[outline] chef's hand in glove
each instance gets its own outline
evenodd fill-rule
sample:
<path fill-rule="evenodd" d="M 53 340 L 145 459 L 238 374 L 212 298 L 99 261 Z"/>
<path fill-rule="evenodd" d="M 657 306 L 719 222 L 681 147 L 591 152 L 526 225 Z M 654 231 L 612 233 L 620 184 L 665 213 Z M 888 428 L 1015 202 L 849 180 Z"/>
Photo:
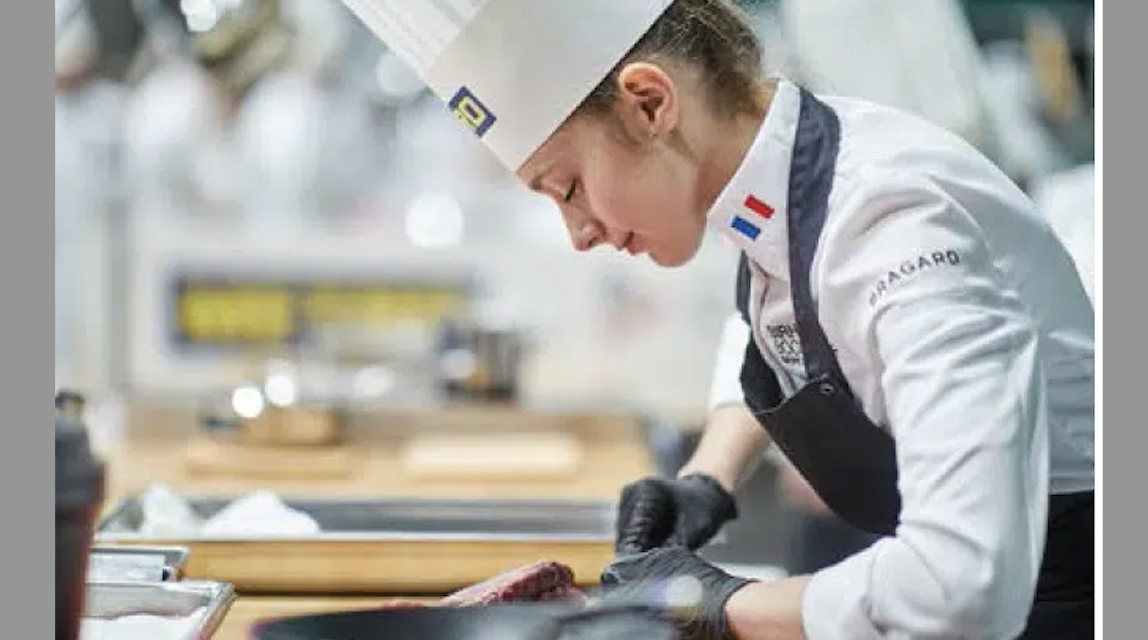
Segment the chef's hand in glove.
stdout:
<path fill-rule="evenodd" d="M 710 476 L 698 473 L 675 479 L 648 477 L 628 485 L 623 489 L 618 512 L 615 547 L 618 554 L 636 553 L 669 544 L 683 546 L 694 551 L 713 538 L 724 524 L 736 518 L 738 514 L 734 497 Z"/>
<path fill-rule="evenodd" d="M 665 612 L 677 628 L 682 640 L 728 640 L 732 638 L 726 616 L 726 603 L 735 592 L 754 581 L 729 575 L 703 560 L 690 550 L 680 546 L 670 546 L 618 557 L 602 574 L 601 581 L 606 601 L 637 602 Z"/>

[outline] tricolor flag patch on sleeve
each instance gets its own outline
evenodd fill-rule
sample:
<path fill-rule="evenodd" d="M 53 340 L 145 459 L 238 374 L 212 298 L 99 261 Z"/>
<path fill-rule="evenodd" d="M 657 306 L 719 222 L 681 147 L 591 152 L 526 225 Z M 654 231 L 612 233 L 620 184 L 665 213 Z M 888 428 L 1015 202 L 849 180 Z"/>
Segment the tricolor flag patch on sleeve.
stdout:
<path fill-rule="evenodd" d="M 744 203 L 745 207 L 748 211 L 746 215 L 735 215 L 731 222 L 731 227 L 752 241 L 760 235 L 761 229 L 755 222 L 757 218 L 768 220 L 773 216 L 774 209 L 764 202 L 752 195 L 748 195 Z"/>

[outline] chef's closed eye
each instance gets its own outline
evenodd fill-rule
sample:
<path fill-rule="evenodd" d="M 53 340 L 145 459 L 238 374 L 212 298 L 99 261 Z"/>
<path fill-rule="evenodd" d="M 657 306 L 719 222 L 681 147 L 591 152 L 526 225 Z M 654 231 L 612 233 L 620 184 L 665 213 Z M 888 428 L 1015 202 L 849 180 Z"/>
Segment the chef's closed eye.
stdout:
<path fill-rule="evenodd" d="M 530 189 L 549 198 L 561 207 L 573 200 L 579 190 L 577 179 L 557 175 L 557 172 L 549 172 L 549 174 L 533 180 L 529 185 Z"/>
<path fill-rule="evenodd" d="M 561 207 L 571 201 L 573 192 L 573 183 L 568 181 L 564 183 L 552 182 L 548 182 L 535 189 L 538 193 L 545 196 Z"/>
<path fill-rule="evenodd" d="M 577 194 L 579 189 L 579 183 L 576 179 L 570 181 L 569 186 L 566 191 L 563 197 L 563 202 L 568 203 L 572 201 Z"/>

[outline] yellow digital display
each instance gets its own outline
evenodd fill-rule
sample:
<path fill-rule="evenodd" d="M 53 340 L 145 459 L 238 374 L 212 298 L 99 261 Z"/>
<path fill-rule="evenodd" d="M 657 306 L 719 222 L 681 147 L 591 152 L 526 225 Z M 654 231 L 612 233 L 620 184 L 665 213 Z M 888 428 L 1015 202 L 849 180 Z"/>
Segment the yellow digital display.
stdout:
<path fill-rule="evenodd" d="M 169 331 L 175 343 L 181 346 L 283 347 L 303 344 L 312 339 L 317 328 L 331 322 L 352 322 L 384 329 L 393 323 L 415 321 L 436 322 L 445 314 L 465 304 L 468 294 L 464 285 L 448 283 L 352 283 L 307 281 L 257 282 L 177 276 L 174 281 Z"/>

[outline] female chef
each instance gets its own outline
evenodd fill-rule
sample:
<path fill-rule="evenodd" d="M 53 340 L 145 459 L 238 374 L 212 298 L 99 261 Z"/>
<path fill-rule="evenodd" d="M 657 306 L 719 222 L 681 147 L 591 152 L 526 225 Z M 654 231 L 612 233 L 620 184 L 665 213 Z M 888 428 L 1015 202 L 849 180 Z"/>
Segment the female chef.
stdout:
<path fill-rule="evenodd" d="M 670 267 L 691 261 L 708 227 L 728 237 L 743 253 L 736 279 L 738 311 L 751 331 L 739 372 L 744 402 L 717 407 L 696 454 L 677 479 L 643 478 L 626 489 L 619 509 L 618 556 L 602 579 L 620 592 L 654 581 L 688 577 L 702 583 L 704 596 L 687 626 L 690 638 L 849 640 L 897 638 L 1082 639 L 1092 635 L 1093 311 L 1070 256 L 1031 203 L 998 169 L 958 137 L 910 115 L 859 100 L 818 96 L 763 72 L 754 31 L 728 0 L 498 0 L 471 3 L 434 0 L 344 0 L 526 184 L 558 203 L 576 249 L 607 245 Z M 728 575 L 693 554 L 737 513 L 732 494 L 743 469 L 772 440 L 840 518 L 882 537 L 868 549 L 813 574 L 760 583 Z"/>

